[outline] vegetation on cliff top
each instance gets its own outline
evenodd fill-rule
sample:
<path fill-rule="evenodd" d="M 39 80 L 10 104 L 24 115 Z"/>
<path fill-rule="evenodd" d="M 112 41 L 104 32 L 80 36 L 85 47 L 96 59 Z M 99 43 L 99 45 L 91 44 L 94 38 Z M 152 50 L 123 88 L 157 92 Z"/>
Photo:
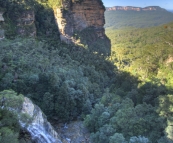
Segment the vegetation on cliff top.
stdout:
<path fill-rule="evenodd" d="M 19 121 L 27 117 L 21 115 L 21 116 L 19 120 L 19 113 L 22 108 L 23 100 L 23 95 L 17 95 L 17 93 L 11 90 L 5 90 L 0 92 L 0 129 L 0 142 L 3 143 L 20 143 L 18 142 L 26 143 L 30 140 L 28 134 L 27 136 L 25 132 L 25 136 L 22 134 L 23 130 L 20 126 Z"/>

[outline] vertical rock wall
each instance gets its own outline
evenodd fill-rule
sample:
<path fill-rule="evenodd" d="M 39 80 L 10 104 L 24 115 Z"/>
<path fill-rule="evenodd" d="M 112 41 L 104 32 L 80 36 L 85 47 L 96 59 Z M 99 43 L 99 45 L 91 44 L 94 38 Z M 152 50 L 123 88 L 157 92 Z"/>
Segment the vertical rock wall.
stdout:
<path fill-rule="evenodd" d="M 4 23 L 3 13 L 4 12 L 0 11 L 0 40 L 4 39 L 4 29 L 2 27 L 3 21 Z"/>
<path fill-rule="evenodd" d="M 98 1 L 99 0 L 84 0 L 81 2 L 73 2 L 69 0 L 65 0 L 67 1 L 63 3 L 63 8 L 59 8 L 55 9 L 55 16 L 57 24 L 58 24 L 59 30 L 61 33 L 61 34 L 65 35 L 72 36 L 75 30 L 80 31 L 88 27 L 92 26 L 99 29 L 102 29 L 105 23 L 104 14 L 105 9 L 104 8 Z"/>
<path fill-rule="evenodd" d="M 76 43 L 77 41 L 74 36 L 77 32 L 78 34 L 84 30 L 87 31 L 86 29 L 88 28 L 92 29 L 92 35 L 90 36 L 92 39 L 85 40 L 84 44 L 88 46 L 89 47 L 93 44 L 97 42 L 98 40 L 103 39 L 106 44 L 106 48 L 110 50 L 110 42 L 108 38 L 106 37 L 104 28 L 105 20 L 104 16 L 105 8 L 101 0 L 64 0 L 61 8 L 58 8 L 54 9 L 55 18 L 59 29 L 61 41 L 63 41 L 69 44 L 70 43 Z M 82 40 L 79 41 L 82 43 Z M 85 37 L 82 39 L 86 39 Z"/>

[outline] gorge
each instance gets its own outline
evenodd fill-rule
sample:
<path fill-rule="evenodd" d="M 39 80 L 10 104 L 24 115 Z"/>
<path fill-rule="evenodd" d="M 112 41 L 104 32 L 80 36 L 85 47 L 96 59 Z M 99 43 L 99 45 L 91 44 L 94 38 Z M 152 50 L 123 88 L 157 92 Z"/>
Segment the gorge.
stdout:
<path fill-rule="evenodd" d="M 173 64 L 172 34 L 173 23 L 169 23 L 173 18 L 172 13 L 166 11 L 153 6 L 149 7 L 150 11 L 137 11 L 129 10 L 114 10 L 106 11 L 101 0 L 0 0 L 0 111 L 0 142 L 5 143 L 104 143 L 172 143 L 173 139 L 172 133 L 173 129 L 172 110 L 173 96 Z M 150 26 L 143 28 L 143 22 L 147 22 L 144 26 Z M 123 16 L 127 22 L 122 21 Z M 108 25 L 104 24 L 106 19 Z M 103 26 L 104 25 L 106 29 L 106 34 Z"/>
<path fill-rule="evenodd" d="M 80 47 L 86 47 L 93 52 L 98 53 L 104 55 L 110 55 L 110 41 L 105 34 L 104 26 L 105 22 L 104 15 L 105 8 L 101 0 L 92 1 L 94 0 L 84 0 L 80 2 L 78 1 L 64 0 L 61 7 L 55 7 L 51 10 L 49 12 L 54 15 L 54 19 L 52 18 L 50 21 L 55 23 L 51 25 L 56 25 L 59 31 L 60 32 L 55 34 L 59 34 L 61 42 L 63 42 L 69 45 L 84 44 Z M 0 32 L 2 39 L 13 39 L 18 36 L 20 37 L 33 38 L 38 38 L 39 36 L 40 27 L 49 22 L 47 19 L 50 19 L 50 17 L 46 17 L 45 23 L 41 23 L 41 19 L 37 14 L 43 12 L 33 8 L 29 8 L 25 9 L 25 3 L 19 2 L 14 3 L 10 8 L 11 3 L 7 1 L 7 5 L 1 1 L 0 1 L 3 11 L 0 8 Z M 61 143 L 61 138 L 56 132 L 47 120 L 46 116 L 42 112 L 39 107 L 33 104 L 29 98 L 25 97 L 22 105 L 22 109 L 19 114 L 25 114 L 30 118 L 19 122 L 23 130 L 29 133 L 33 142 L 42 143 Z M 46 37 L 52 36 L 52 27 L 46 27 L 44 33 Z M 19 73 L 17 71 L 14 76 L 14 80 L 11 82 L 18 83 L 20 80 Z M 85 140 L 84 136 L 80 134 L 80 140 Z M 62 142 L 66 142 L 71 139 L 67 138 Z M 36 3 L 35 3 L 38 7 L 45 8 Z M 15 44 L 23 46 L 20 42 Z M 5 75 L 6 69 L 5 67 L 5 71 L 1 70 Z M 28 123 L 28 121 L 31 117 L 31 119 Z M 5 7 L 8 5 L 10 7 Z M 8 66 L 4 66 L 8 68 Z"/>

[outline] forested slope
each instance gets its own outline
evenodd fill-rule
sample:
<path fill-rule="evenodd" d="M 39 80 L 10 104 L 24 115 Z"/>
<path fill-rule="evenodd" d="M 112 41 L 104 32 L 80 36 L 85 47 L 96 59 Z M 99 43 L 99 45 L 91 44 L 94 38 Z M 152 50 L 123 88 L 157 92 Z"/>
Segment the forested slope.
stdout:
<path fill-rule="evenodd" d="M 109 60 L 117 67 L 119 72 L 124 74 L 127 73 L 136 77 L 139 81 L 132 85 L 129 83 L 125 82 L 119 86 L 113 84 L 102 97 L 99 104 L 96 104 L 90 115 L 87 115 L 85 122 L 86 125 L 92 133 L 91 138 L 94 142 L 105 143 L 122 143 L 126 142 L 131 143 L 172 143 L 172 132 L 171 134 L 172 115 L 171 111 L 173 98 L 172 94 L 173 90 L 173 75 L 172 70 L 173 58 L 173 42 L 172 37 L 173 27 L 173 23 L 170 23 L 156 27 L 151 27 L 158 24 L 159 25 L 167 21 L 160 21 L 156 19 L 145 22 L 149 17 L 148 15 L 139 17 L 132 12 L 121 12 L 117 11 L 119 17 L 114 21 L 110 11 L 110 15 L 106 16 L 107 24 L 112 22 L 112 26 L 106 28 L 106 35 L 110 38 L 112 46 L 112 52 Z M 150 13 L 152 18 L 152 16 L 161 15 L 162 19 L 164 14 L 159 13 Z M 129 19 L 120 19 L 123 13 Z M 132 14 L 133 13 L 137 21 L 134 21 Z M 126 80 L 125 75 L 123 79 L 116 79 L 119 80 Z M 171 21 L 168 17 L 173 15 L 170 13 L 167 18 Z M 137 28 L 139 27 L 149 27 L 151 28 Z M 126 91 L 131 87 L 130 92 Z"/>
<path fill-rule="evenodd" d="M 173 43 L 173 38 L 172 40 L 173 32 L 173 23 L 169 23 L 158 27 L 144 28 L 143 29 L 129 28 L 117 30 L 107 29 L 106 32 L 108 36 L 111 40 L 112 48 L 112 54 L 111 59 L 118 67 L 118 68 L 129 72 L 133 74 L 133 75 L 137 75 L 142 79 L 150 78 L 154 77 L 158 77 L 162 82 L 168 86 L 173 86 L 172 71 Z"/>
<path fill-rule="evenodd" d="M 127 72 L 119 70 L 112 63 L 108 61 L 107 57 L 95 54 L 82 47 L 78 47 L 57 43 L 57 47 L 54 47 L 45 41 L 40 41 L 30 38 L 17 38 L 13 40 L 5 39 L 1 41 L 1 48 L 0 57 L 1 61 L 0 80 L 0 90 L 11 89 L 30 98 L 38 105 L 39 105 L 48 117 L 48 118 L 57 122 L 68 122 L 73 120 L 85 118 L 85 123 L 92 133 L 91 138 L 93 142 L 116 142 L 128 140 L 141 140 L 145 141 L 149 140 L 155 142 L 164 136 L 164 128 L 169 134 L 168 129 L 172 128 L 170 119 L 169 118 L 172 113 L 170 109 L 171 106 L 172 96 L 167 94 L 172 94 L 171 90 L 165 87 L 162 83 L 148 82 L 141 81 L 136 77 Z M 170 104 L 161 104 L 160 101 L 165 101 L 169 100 Z M 169 125 L 165 125 L 167 120 L 170 122 Z M 93 113 L 86 117 L 84 116 L 90 113 Z M 160 140 L 168 140 L 164 138 Z"/>
<path fill-rule="evenodd" d="M 0 96 L 2 100 L 4 96 L 17 97 L 21 94 L 29 98 L 43 110 L 49 120 L 59 123 L 61 122 L 66 123 L 77 120 L 83 120 L 91 133 L 91 141 L 94 143 L 119 143 L 123 142 L 136 143 L 161 143 L 172 142 L 173 138 L 172 133 L 172 106 L 173 98 L 172 83 L 170 82 L 171 74 L 166 73 L 172 69 L 172 63 L 168 62 L 168 66 L 163 63 L 171 58 L 172 50 L 169 43 L 173 43 L 170 36 L 172 33 L 172 23 L 159 27 L 148 29 L 128 29 L 116 31 L 107 31 L 111 39 L 116 38 L 116 42 L 111 41 L 114 47 L 119 49 L 114 51 L 110 57 L 91 52 L 86 46 L 73 45 L 61 43 L 59 39 L 56 26 L 53 22 L 53 14 L 47 2 L 34 1 L 35 7 L 32 7 L 33 3 L 29 3 L 30 1 L 21 2 L 20 8 L 16 10 L 15 14 L 19 14 L 23 8 L 35 9 L 36 15 L 36 26 L 38 32 L 35 38 L 27 37 L 16 35 L 14 31 L 13 23 L 10 23 L 11 14 L 16 9 L 17 1 L 5 1 L 0 0 L 0 3 L 8 10 L 4 14 L 5 18 L 9 19 L 5 26 L 13 28 L 7 30 L 6 38 L 0 41 L 0 92 Z M 25 139 L 28 138 L 19 125 L 17 115 L 7 109 L 8 105 L 4 104 L 1 99 L 0 120 L 2 124 L 0 126 L 0 142 L 19 142 L 26 143 Z M 53 30 L 51 35 L 46 35 L 45 29 L 49 28 Z M 139 44 L 142 39 L 140 51 L 136 48 Z M 130 70 L 130 66 L 134 69 L 134 73 Z M 158 44 L 156 49 L 154 49 L 154 44 Z M 154 55 L 147 47 L 155 52 Z M 89 30 L 85 35 L 89 36 Z M 131 57 L 126 53 L 132 53 Z M 159 78 L 159 71 L 162 71 Z M 97 45 L 102 46 L 99 42 Z M 138 39 L 140 34 L 141 39 Z M 139 60 L 140 66 L 137 63 Z M 131 43 L 130 47 L 127 46 Z"/>

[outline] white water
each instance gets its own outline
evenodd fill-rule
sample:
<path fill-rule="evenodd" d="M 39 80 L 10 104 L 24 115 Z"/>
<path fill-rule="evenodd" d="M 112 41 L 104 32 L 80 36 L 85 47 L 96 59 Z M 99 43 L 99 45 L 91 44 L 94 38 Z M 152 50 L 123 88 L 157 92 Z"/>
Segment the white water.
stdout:
<path fill-rule="evenodd" d="M 46 117 L 39 107 L 33 104 L 31 100 L 25 97 L 24 100 L 22 110 L 21 112 L 29 115 L 32 119 L 28 126 L 27 120 L 25 121 L 23 122 L 25 123 L 20 122 L 21 126 L 25 128 L 28 131 L 32 138 L 32 140 L 36 142 L 37 143 L 62 143 L 59 138 L 57 133 L 53 128 L 49 122 L 48 122 Z"/>
<path fill-rule="evenodd" d="M 39 107 L 33 104 L 31 100 L 25 97 L 24 99 L 23 106 L 21 111 L 17 111 L 19 110 L 14 108 L 8 107 L 6 109 L 8 110 L 15 113 L 18 113 L 19 122 L 21 127 L 28 131 L 28 132 L 31 136 L 33 141 L 37 143 L 62 143 L 59 138 L 60 138 L 57 133 L 53 128 L 49 122 L 48 122 L 46 117 Z M 21 116 L 21 113 L 29 115 L 32 119 L 31 123 L 30 120 L 28 123 L 28 119 L 23 118 L 23 120 L 20 120 Z M 5 107 L 4 106 L 0 107 L 0 108 L 4 109 Z"/>
<path fill-rule="evenodd" d="M 33 123 L 27 127 L 28 132 L 31 134 L 32 138 L 32 140 L 36 141 L 38 143 L 57 143 L 57 140 L 46 132 L 44 128 L 38 124 L 35 124 Z"/>

